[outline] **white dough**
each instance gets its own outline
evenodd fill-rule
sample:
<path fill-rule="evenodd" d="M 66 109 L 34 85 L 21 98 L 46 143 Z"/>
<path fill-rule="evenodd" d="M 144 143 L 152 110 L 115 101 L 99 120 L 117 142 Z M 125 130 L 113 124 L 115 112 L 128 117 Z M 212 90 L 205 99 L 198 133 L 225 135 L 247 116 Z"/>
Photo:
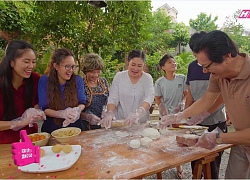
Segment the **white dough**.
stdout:
<path fill-rule="evenodd" d="M 149 145 L 153 140 L 147 137 L 144 137 L 140 139 L 141 145 L 146 147 L 150 146 Z"/>
<path fill-rule="evenodd" d="M 129 133 L 120 131 L 118 131 L 114 133 L 119 137 L 121 137 L 121 138 L 129 136 Z"/>
<path fill-rule="evenodd" d="M 195 139 L 199 138 L 199 136 L 192 134 L 184 134 L 183 137 L 189 139 Z"/>
<path fill-rule="evenodd" d="M 153 128 L 147 128 L 143 130 L 142 133 L 144 137 L 148 137 L 153 140 L 160 138 L 160 134 L 158 130 Z"/>
<path fill-rule="evenodd" d="M 172 131 L 167 129 L 160 129 L 159 131 L 161 135 L 166 135 L 172 133 Z"/>
<path fill-rule="evenodd" d="M 139 148 L 141 145 L 140 140 L 131 140 L 129 146 L 134 149 Z"/>

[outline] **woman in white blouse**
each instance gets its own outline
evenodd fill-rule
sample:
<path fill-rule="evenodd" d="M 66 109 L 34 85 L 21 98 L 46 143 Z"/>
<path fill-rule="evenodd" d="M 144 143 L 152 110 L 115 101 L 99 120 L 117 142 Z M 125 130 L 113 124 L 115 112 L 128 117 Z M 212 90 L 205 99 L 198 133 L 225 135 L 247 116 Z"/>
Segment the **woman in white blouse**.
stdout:
<path fill-rule="evenodd" d="M 114 78 L 110 89 L 110 93 L 108 99 L 107 108 L 107 112 L 103 114 L 103 118 L 102 122 L 107 129 L 111 127 L 112 120 L 119 119 L 125 119 L 125 123 L 129 126 L 136 123 L 145 123 L 149 117 L 149 109 L 154 100 L 154 88 L 152 76 L 149 74 L 144 72 L 143 70 L 146 60 L 144 52 L 140 50 L 132 50 L 128 56 L 128 70 L 123 71 L 116 74 Z"/>

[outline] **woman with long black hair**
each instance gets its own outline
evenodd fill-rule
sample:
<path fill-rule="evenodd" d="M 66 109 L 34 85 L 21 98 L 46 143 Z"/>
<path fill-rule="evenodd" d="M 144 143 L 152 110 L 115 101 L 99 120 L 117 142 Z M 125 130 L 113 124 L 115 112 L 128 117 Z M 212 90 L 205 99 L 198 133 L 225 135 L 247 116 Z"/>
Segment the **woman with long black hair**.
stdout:
<path fill-rule="evenodd" d="M 37 90 L 38 82 L 40 76 L 32 71 L 35 69 L 36 63 L 36 56 L 32 45 L 24 41 L 11 41 L 7 46 L 4 55 L 0 64 L 0 144 L 4 144 L 11 143 L 19 141 L 20 137 L 19 135 L 21 129 L 27 131 L 27 134 L 36 133 L 38 129 L 36 122 L 45 118 L 43 111 L 39 110 Z"/>

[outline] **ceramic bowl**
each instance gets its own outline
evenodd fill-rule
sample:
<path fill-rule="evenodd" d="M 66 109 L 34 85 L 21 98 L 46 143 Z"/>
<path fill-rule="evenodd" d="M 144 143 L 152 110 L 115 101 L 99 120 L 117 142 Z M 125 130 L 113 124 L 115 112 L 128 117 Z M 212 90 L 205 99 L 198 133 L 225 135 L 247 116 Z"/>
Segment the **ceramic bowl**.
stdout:
<path fill-rule="evenodd" d="M 43 146 L 47 145 L 48 142 L 51 135 L 50 134 L 45 132 L 40 132 L 42 133 L 37 133 L 29 134 L 28 136 L 31 140 L 34 145 L 37 146 Z"/>
<path fill-rule="evenodd" d="M 81 129 L 76 127 L 69 127 L 65 128 L 61 128 L 56 130 L 51 133 L 52 136 L 60 143 L 65 144 L 69 143 L 70 145 L 70 142 L 74 141 L 81 132 Z"/>

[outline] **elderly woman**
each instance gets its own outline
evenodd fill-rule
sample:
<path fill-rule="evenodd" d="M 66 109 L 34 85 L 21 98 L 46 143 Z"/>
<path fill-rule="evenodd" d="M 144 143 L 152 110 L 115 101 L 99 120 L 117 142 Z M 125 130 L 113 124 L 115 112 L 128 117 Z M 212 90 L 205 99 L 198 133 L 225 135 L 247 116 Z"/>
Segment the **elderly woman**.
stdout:
<path fill-rule="evenodd" d="M 143 69 L 146 61 L 146 57 L 143 51 L 139 50 L 132 50 L 128 56 L 128 70 L 123 71 L 116 74 L 113 80 L 110 90 L 110 94 L 108 100 L 107 107 L 107 111 L 104 115 L 102 122 L 106 128 L 111 128 L 112 120 L 117 119 L 125 119 L 125 123 L 129 126 L 133 124 L 144 124 L 149 118 L 149 109 L 152 104 L 154 100 L 154 90 L 153 79 L 150 74 L 144 72 Z"/>
<path fill-rule="evenodd" d="M 86 97 L 86 107 L 84 111 L 81 115 L 82 121 L 82 130 L 98 129 L 102 127 L 99 124 L 103 109 L 105 107 L 109 93 L 108 88 L 108 84 L 107 80 L 103 77 L 101 77 L 101 72 L 104 66 L 102 59 L 99 55 L 91 53 L 85 55 L 81 62 L 81 69 L 84 74 L 84 78 L 83 76 L 85 82 L 84 86 Z"/>

